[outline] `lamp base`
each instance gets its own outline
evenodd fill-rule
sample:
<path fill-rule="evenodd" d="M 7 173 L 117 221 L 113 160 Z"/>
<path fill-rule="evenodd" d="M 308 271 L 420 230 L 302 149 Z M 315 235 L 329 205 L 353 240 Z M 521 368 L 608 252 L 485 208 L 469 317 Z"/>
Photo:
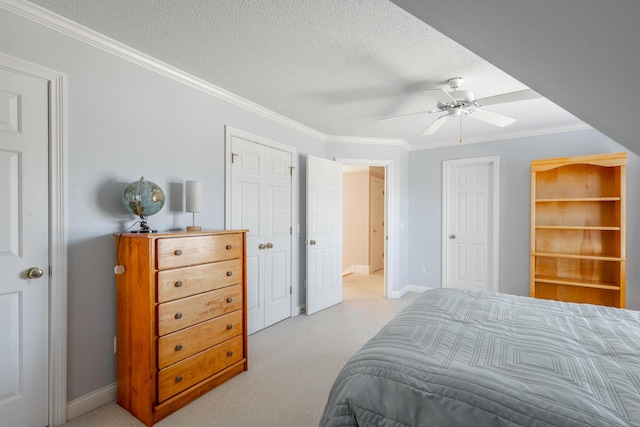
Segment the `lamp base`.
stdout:
<path fill-rule="evenodd" d="M 187 226 L 186 229 L 186 231 L 190 232 L 201 231 L 202 229 L 202 227 L 200 226 Z"/>

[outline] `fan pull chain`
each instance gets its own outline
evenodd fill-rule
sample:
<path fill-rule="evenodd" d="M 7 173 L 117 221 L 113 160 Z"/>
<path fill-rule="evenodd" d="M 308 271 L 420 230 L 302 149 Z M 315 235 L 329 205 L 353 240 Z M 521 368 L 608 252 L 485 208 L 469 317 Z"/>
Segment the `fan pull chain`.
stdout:
<path fill-rule="evenodd" d="M 460 128 L 459 143 L 462 143 L 463 139 L 462 141 L 462 118 L 463 114 L 460 114 Z"/>

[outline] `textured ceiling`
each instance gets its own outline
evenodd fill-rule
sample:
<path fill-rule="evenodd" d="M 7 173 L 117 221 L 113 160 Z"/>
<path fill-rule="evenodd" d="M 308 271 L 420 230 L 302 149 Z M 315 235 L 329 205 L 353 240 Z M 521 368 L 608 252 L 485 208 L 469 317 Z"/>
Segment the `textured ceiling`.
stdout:
<path fill-rule="evenodd" d="M 327 135 L 372 138 L 402 139 L 416 148 L 458 143 L 461 122 L 451 119 L 433 136 L 420 136 L 425 129 L 438 115 L 418 115 L 380 123 L 379 118 L 435 108 L 435 100 L 420 92 L 425 89 L 445 86 L 448 78 L 462 76 L 465 80 L 462 89 L 473 91 L 478 98 L 524 89 L 524 85 L 387 0 L 234 0 L 144 1 L 118 0 L 30 0 L 36 4 L 200 78 Z M 490 106 L 484 109 L 517 118 L 516 124 L 501 129 L 465 116 L 462 122 L 462 137 L 468 141 L 492 139 L 583 125 L 579 120 L 546 99 L 537 99 Z"/>

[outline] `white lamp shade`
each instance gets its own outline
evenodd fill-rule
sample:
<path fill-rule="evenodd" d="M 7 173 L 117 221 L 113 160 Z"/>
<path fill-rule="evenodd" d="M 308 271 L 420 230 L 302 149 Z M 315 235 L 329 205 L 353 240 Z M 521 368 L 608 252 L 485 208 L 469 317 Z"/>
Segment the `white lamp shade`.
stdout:
<path fill-rule="evenodd" d="M 202 212 L 202 183 L 199 181 L 186 181 L 186 212 Z"/>

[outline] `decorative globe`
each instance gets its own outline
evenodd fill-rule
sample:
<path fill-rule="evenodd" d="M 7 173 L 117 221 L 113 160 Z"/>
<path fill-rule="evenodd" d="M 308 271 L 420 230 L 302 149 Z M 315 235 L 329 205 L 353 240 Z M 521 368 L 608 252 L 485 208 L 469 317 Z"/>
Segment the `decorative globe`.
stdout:
<path fill-rule="evenodd" d="M 130 183 L 125 189 L 122 198 L 122 202 L 126 209 L 143 219 L 160 211 L 164 205 L 165 201 L 165 195 L 162 189 L 156 184 L 141 177 L 140 180 Z"/>

